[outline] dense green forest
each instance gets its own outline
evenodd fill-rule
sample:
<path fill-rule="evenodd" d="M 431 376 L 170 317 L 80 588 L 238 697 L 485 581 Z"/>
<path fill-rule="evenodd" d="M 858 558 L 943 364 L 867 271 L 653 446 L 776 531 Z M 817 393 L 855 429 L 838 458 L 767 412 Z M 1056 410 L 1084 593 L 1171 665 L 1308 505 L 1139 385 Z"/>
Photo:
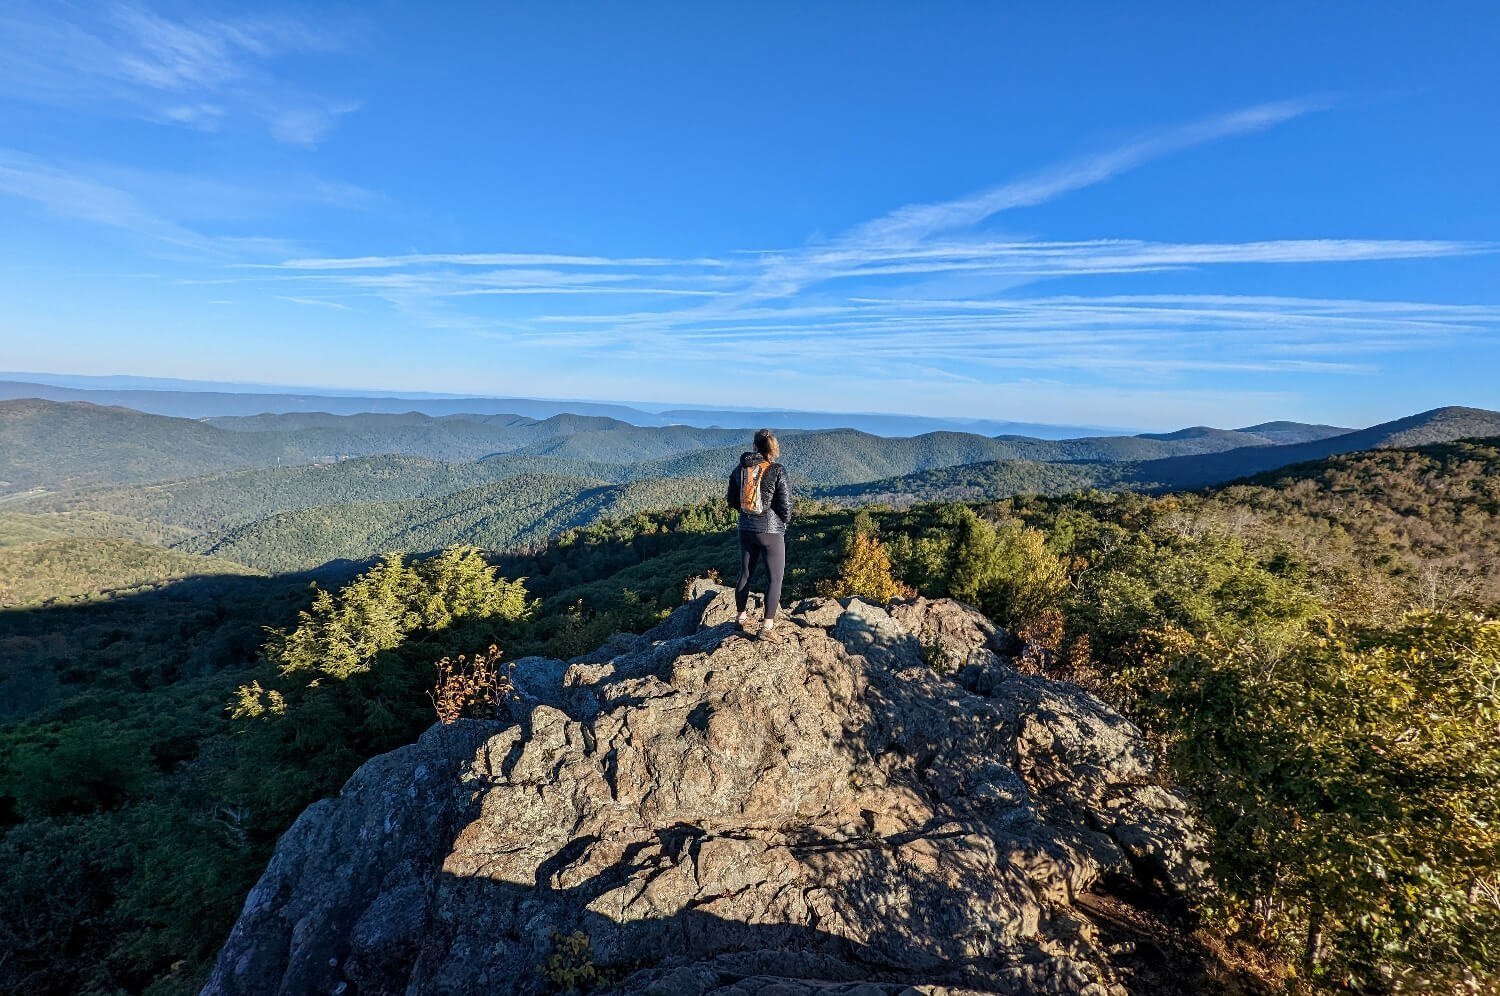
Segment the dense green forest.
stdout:
<path fill-rule="evenodd" d="M 1217 942 L 1263 951 L 1268 981 L 1370 990 L 1452 986 L 1461 971 L 1495 973 L 1500 844 L 1492 817 L 1499 807 L 1500 631 L 1496 593 L 1497 440 L 1343 456 L 1208 493 L 1153 496 L 1103 492 L 857 510 L 804 501 L 789 539 L 788 598 L 869 585 L 869 572 L 851 561 L 878 551 L 899 585 L 970 601 L 1041 648 L 1020 665 L 1087 685 L 1143 723 L 1212 832 L 1221 894 L 1197 912 Z M 461 547 L 429 560 L 385 559 L 351 582 L 294 576 L 194 579 L 104 602 L 0 612 L 9 722 L 0 735 L 0 942 L 0 987 L 10 992 L 193 992 L 277 837 L 308 803 L 335 790 L 362 760 L 412 739 L 433 719 L 428 691 L 437 659 L 498 644 L 506 657 L 579 654 L 618 629 L 642 631 L 678 603 L 689 577 L 735 570 L 732 512 L 711 501 L 668 511 L 644 511 L 574 529 L 537 551 L 487 558 Z"/>
<path fill-rule="evenodd" d="M 605 518 L 701 501 L 724 490 L 720 482 L 700 479 L 659 479 L 621 485 L 578 479 L 527 474 L 448 494 L 395 501 L 354 501 L 277 514 L 236 528 L 198 536 L 181 544 L 183 548 L 273 572 L 310 569 L 335 560 L 363 561 L 376 551 L 428 552 L 458 543 L 498 550 L 535 546 L 559 531 Z"/>
<path fill-rule="evenodd" d="M 978 501 L 1020 494 L 1062 494 L 1081 490 L 1110 488 L 1130 482 L 1134 465 L 1129 463 L 1044 463 L 1003 459 L 934 469 L 897 477 L 821 489 L 816 494 L 828 500 L 860 504 L 879 503 L 901 507 L 920 502 L 945 501 Z"/>

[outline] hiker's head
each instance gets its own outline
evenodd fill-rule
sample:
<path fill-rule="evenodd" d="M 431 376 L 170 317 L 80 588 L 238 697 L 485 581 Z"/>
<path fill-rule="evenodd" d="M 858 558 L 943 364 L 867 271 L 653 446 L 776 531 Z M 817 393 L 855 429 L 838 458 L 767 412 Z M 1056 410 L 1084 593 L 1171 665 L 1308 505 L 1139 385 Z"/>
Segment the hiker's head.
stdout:
<path fill-rule="evenodd" d="M 771 429 L 764 428 L 757 431 L 754 437 L 754 446 L 757 451 L 768 460 L 775 460 L 780 454 L 779 442 Z"/>

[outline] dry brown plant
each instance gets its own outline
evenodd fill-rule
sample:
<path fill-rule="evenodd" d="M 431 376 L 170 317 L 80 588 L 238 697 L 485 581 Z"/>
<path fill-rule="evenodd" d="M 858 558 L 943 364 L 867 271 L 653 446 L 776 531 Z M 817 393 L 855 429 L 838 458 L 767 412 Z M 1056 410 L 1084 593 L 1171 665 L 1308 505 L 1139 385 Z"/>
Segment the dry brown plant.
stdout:
<path fill-rule="evenodd" d="M 436 663 L 437 676 L 434 688 L 430 695 L 438 720 L 446 726 L 462 718 L 494 719 L 498 717 L 518 696 L 510 675 L 511 665 L 506 665 L 502 673 L 500 661 L 501 649 L 493 643 L 485 653 L 476 653 L 471 658 L 461 654 L 455 659 L 445 657 Z"/>

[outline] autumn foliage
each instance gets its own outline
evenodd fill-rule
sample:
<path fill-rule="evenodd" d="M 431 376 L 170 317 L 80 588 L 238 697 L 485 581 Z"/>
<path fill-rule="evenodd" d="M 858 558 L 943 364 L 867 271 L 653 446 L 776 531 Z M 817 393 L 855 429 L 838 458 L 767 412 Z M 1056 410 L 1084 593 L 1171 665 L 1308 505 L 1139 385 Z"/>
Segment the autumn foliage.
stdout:
<path fill-rule="evenodd" d="M 882 605 L 912 594 L 911 590 L 897 581 L 893 574 L 890 557 L 877 537 L 856 532 L 850 539 L 847 554 L 831 592 L 836 597 L 858 597 L 866 601 Z"/>

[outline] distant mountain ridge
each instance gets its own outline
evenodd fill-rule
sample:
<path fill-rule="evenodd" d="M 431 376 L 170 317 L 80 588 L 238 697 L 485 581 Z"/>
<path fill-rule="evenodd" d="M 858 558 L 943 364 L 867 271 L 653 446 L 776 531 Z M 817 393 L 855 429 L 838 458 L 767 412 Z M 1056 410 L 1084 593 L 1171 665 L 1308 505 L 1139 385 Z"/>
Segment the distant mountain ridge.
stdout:
<path fill-rule="evenodd" d="M 169 481 L 236 470 L 390 454 L 412 455 L 447 461 L 471 461 L 532 447 L 524 456 L 548 449 L 545 444 L 578 435 L 567 451 L 587 460 L 585 441 L 591 442 L 595 455 L 617 462 L 717 445 L 744 434 L 686 428 L 641 428 L 622 421 L 565 415 L 542 420 L 513 415 L 490 417 L 434 417 L 413 413 L 336 416 L 319 413 L 254 417 L 229 421 L 182 419 L 84 403 L 23 399 L 0 402 L 0 494 L 33 488 L 75 488 Z M 580 423 L 596 427 L 580 433 Z"/>
<path fill-rule="evenodd" d="M 1173 488 L 1193 488 L 1216 484 L 1302 462 L 1369 449 L 1407 447 L 1472 438 L 1482 438 L 1500 435 L 1500 412 L 1459 406 L 1440 408 L 1343 434 L 1304 442 L 1268 447 L 1244 447 L 1201 456 L 1191 460 L 1179 457 L 1142 462 L 1137 468 L 1137 479 Z"/>
<path fill-rule="evenodd" d="M 700 502 L 721 494 L 725 474 L 749 442 L 743 430 L 640 426 L 600 415 L 559 414 L 542 420 L 516 414 L 292 413 L 190 420 L 82 403 L 30 399 L 0 402 L 0 541 L 16 547 L 28 537 L 50 545 L 10 559 L 43 567 L 107 538 L 146 546 L 116 549 L 119 559 L 175 572 L 194 562 L 148 554 L 154 548 L 199 555 L 265 572 L 301 571 L 338 561 L 361 561 L 385 551 L 423 552 L 462 542 L 500 551 L 530 547 L 565 529 L 638 512 Z M 1061 494 L 1094 488 L 1146 491 L 1201 488 L 1320 458 L 1363 450 L 1500 435 L 1500 413 L 1453 406 L 1358 430 L 1278 422 L 1231 430 L 1195 426 L 1169 433 L 1056 440 L 949 432 L 887 438 L 849 429 L 786 431 L 784 457 L 799 495 L 852 504 L 990 500 L 1016 494 Z M 89 580 L 94 589 L 130 583 L 150 572 L 145 567 Z"/>
<path fill-rule="evenodd" d="M 403 395 L 363 395 L 349 392 L 229 391 L 222 385 L 208 385 L 206 389 L 183 389 L 168 385 L 193 383 L 131 378 L 42 377 L 46 375 L 0 374 L 0 399 L 35 398 L 58 401 L 82 401 L 105 406 L 122 406 L 149 413 L 196 419 L 315 411 L 344 415 L 416 412 L 433 416 L 464 414 L 517 414 L 540 420 L 564 413 L 612 418 L 643 427 L 686 425 L 702 428 L 748 428 L 805 429 L 854 428 L 885 435 L 910 435 L 939 430 L 961 431 L 987 435 L 1025 433 L 1054 439 L 1100 432 L 1101 427 L 895 414 L 819 412 L 678 406 L 664 409 L 612 402 L 504 397 L 464 397 L 421 394 Z"/>
<path fill-rule="evenodd" d="M 35 488 L 78 488 L 168 481 L 250 468 L 396 454 L 451 461 L 528 457 L 553 462 L 546 472 L 597 475 L 591 465 L 616 465 L 624 469 L 604 472 L 604 479 L 622 481 L 647 477 L 722 476 L 750 441 L 746 430 L 673 426 L 641 426 L 605 416 L 562 414 L 540 419 L 509 413 L 432 416 L 414 412 L 346 415 L 312 412 L 185 419 L 87 403 L 20 399 L 0 402 L 0 494 Z M 1173 439 L 1127 436 L 1056 440 L 942 431 L 906 437 L 884 437 L 851 429 L 786 431 L 788 465 L 813 486 L 838 486 L 946 466 L 994 460 L 1113 462 L 1151 459 L 1268 443 L 1265 437 L 1238 430 L 1186 430 Z M 1316 434 L 1325 428 L 1306 426 L 1299 431 Z"/>
<path fill-rule="evenodd" d="M 1500 436 L 1500 412 L 1461 407 L 1444 407 L 1364 429 L 1305 441 L 1278 445 L 1255 445 L 1147 460 L 1081 461 L 1062 463 L 1070 475 L 1041 475 L 1010 460 L 985 461 L 923 470 L 904 475 L 823 489 L 820 495 L 837 500 L 889 502 L 901 495 L 909 500 L 977 500 L 1023 493 L 1059 494 L 1088 487 L 1139 490 L 1183 490 L 1221 484 L 1300 463 L 1367 450 L 1413 447 L 1429 444 Z M 1230 433 L 1218 429 L 1198 438 L 1224 439 L 1256 430 L 1294 437 L 1305 429 L 1328 429 L 1272 423 Z M 1117 452 L 1128 452 L 1130 444 L 1122 443 Z M 1093 445 L 1094 441 L 1064 441 L 1063 445 L 1076 442 Z"/>

